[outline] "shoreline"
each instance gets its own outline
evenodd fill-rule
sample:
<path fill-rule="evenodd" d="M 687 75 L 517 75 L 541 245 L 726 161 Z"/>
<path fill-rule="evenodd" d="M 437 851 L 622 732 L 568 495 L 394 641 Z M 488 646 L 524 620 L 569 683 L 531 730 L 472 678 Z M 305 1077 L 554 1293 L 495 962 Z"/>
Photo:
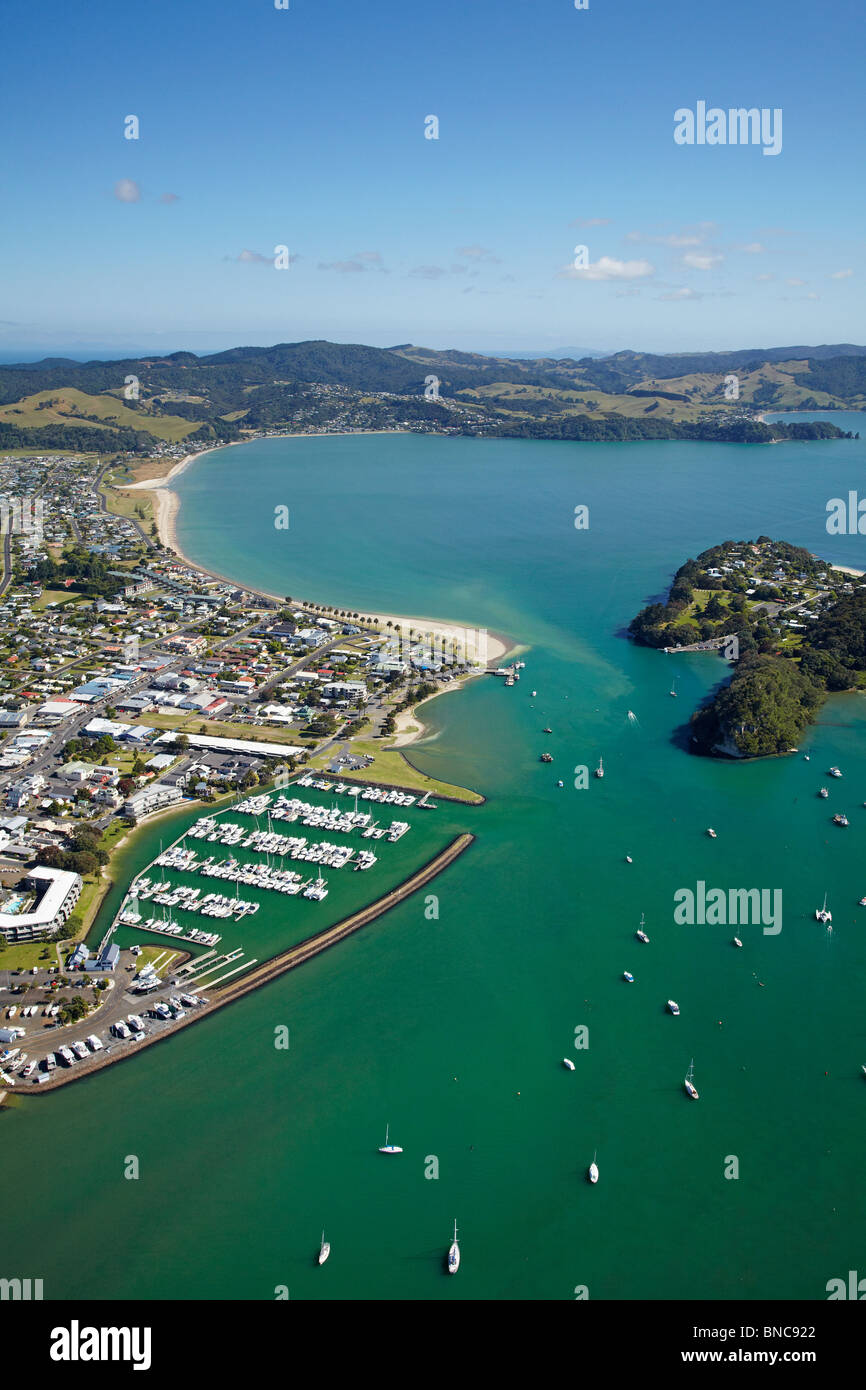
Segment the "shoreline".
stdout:
<path fill-rule="evenodd" d="M 176 523 L 181 503 L 180 497 L 168 484 L 200 458 L 222 449 L 258 441 L 242 440 L 214 446 L 186 456 L 176 464 L 162 477 L 129 484 L 115 485 L 118 491 L 144 491 L 153 493 L 154 518 L 160 544 L 175 555 L 184 564 L 206 577 L 245 588 L 250 592 L 283 605 L 286 597 L 250 585 L 192 561 L 183 551 L 178 540 Z M 450 638 L 456 632 L 487 631 L 487 668 L 491 668 L 517 645 L 506 635 L 469 627 L 465 624 L 424 617 L 375 612 L 365 614 L 386 633 L 388 622 Z M 317 435 L 298 434 L 273 437 L 278 438 L 342 438 L 351 436 L 344 431 Z M 404 434 L 408 431 L 377 430 L 351 432 L 358 434 Z M 455 682 L 454 688 L 460 688 L 467 677 Z M 297 599 L 298 604 L 303 606 L 303 600 Z"/>

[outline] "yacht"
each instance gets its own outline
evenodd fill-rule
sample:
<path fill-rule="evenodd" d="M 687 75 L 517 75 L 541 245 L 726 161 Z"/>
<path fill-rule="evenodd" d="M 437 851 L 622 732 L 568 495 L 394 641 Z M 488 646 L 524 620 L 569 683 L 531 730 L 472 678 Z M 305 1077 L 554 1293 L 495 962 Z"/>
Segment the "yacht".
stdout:
<path fill-rule="evenodd" d="M 551 734 L 552 732 L 552 728 L 548 727 L 543 728 L 543 733 L 547 734 Z"/>
<path fill-rule="evenodd" d="M 597 1150 L 594 1154 L 593 1161 L 589 1167 L 587 1176 L 590 1183 L 594 1184 L 598 1182 L 599 1172 L 596 1160 L 597 1154 Z"/>
<path fill-rule="evenodd" d="M 735 936 L 733 939 L 733 943 L 735 947 L 741 948 L 743 944 L 741 939 Z"/>
<path fill-rule="evenodd" d="M 628 982 L 633 983 L 634 981 L 634 975 L 627 971 L 623 971 L 623 979 Z"/>
<path fill-rule="evenodd" d="M 571 1071 L 575 1071 L 575 1064 L 571 1059 L 567 1058 L 562 1058 L 564 1067 Z"/>
<path fill-rule="evenodd" d="M 837 813 L 833 818 L 833 823 L 839 826 L 846 827 L 850 824 L 847 817 L 844 813 Z"/>
<path fill-rule="evenodd" d="M 402 1147 L 389 1144 L 389 1126 L 386 1124 L 386 1133 L 384 1145 L 379 1147 L 379 1152 L 389 1154 L 395 1154 L 402 1153 L 403 1151 Z"/>
<path fill-rule="evenodd" d="M 693 1059 L 691 1060 L 687 1075 L 684 1081 L 684 1087 L 689 1097 L 695 1100 L 699 1099 L 699 1094 L 693 1083 Z"/>
<path fill-rule="evenodd" d="M 864 897 L 859 900 L 859 905 L 864 906 L 866 906 L 866 897 Z"/>
<path fill-rule="evenodd" d="M 815 919 L 825 924 L 832 921 L 832 914 L 827 908 L 827 894 L 825 893 L 822 908 L 815 910 Z"/>
<path fill-rule="evenodd" d="M 626 854 L 625 858 L 625 862 L 629 863 L 630 865 L 633 861 L 632 856 Z"/>
<path fill-rule="evenodd" d="M 676 677 L 674 677 L 672 682 L 672 686 L 668 694 L 672 697 L 677 697 L 676 684 Z"/>
<path fill-rule="evenodd" d="M 843 775 L 838 767 L 831 767 L 828 771 L 829 775 L 840 779 Z"/>
<path fill-rule="evenodd" d="M 829 790 L 825 787 L 821 787 L 818 794 L 820 797 L 825 799 L 829 797 Z"/>
<path fill-rule="evenodd" d="M 534 689 L 532 692 L 531 690 L 531 698 L 535 698 L 537 693 Z"/>
<path fill-rule="evenodd" d="M 679 1005 L 673 1000 L 667 1000 L 667 1008 L 673 1016 L 679 1016 L 680 1012 Z"/>
<path fill-rule="evenodd" d="M 321 1243 L 317 1261 L 319 1265 L 323 1265 L 329 1257 L 331 1249 L 330 1243 L 325 1240 L 325 1234 L 323 1229 Z"/>
<path fill-rule="evenodd" d="M 460 1263 L 460 1251 L 457 1236 L 457 1224 L 455 1219 L 454 1228 L 454 1238 L 448 1252 L 447 1261 L 448 1274 L 454 1274 L 458 1271 Z"/>
<path fill-rule="evenodd" d="M 640 925 L 635 934 L 637 939 L 649 945 L 649 938 L 644 929 L 645 923 L 645 916 L 642 912 Z"/>
<path fill-rule="evenodd" d="M 708 828 L 706 832 L 709 837 L 714 839 L 717 838 L 717 832 L 712 828 Z"/>
<path fill-rule="evenodd" d="M 600 756 L 599 764 L 594 774 L 596 778 L 604 778 L 603 760 Z"/>

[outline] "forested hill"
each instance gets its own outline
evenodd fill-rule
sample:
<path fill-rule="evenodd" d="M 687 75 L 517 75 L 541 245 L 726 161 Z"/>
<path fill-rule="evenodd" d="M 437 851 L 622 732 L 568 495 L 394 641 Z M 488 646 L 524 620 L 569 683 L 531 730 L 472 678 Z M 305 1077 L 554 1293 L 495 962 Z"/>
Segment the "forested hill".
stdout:
<path fill-rule="evenodd" d="M 866 409 L 866 349 L 849 344 L 666 355 L 622 351 L 604 359 L 513 359 L 406 344 L 388 349 L 320 340 L 263 347 L 241 347 L 203 357 L 187 352 L 106 362 L 49 358 L 37 363 L 0 366 L 0 447 L 70 447 L 64 430 L 80 431 L 81 448 L 144 449 L 156 439 L 171 441 L 231 439 L 266 430 L 408 428 L 561 439 L 732 439 L 758 442 L 781 437 L 816 437 L 818 431 L 799 425 L 788 435 L 780 426 L 762 427 L 756 416 L 767 410 Z"/>
<path fill-rule="evenodd" d="M 640 644 L 671 649 L 702 643 L 724 643 L 723 651 L 732 659 L 732 678 L 691 719 L 691 738 L 696 751 L 715 756 L 750 757 L 784 753 L 794 749 L 808 724 L 813 720 L 827 693 L 860 688 L 866 683 L 866 583 L 833 568 L 804 549 L 763 536 L 756 541 L 725 542 L 686 562 L 676 573 L 666 604 L 650 604 L 631 622 L 630 633 Z"/>

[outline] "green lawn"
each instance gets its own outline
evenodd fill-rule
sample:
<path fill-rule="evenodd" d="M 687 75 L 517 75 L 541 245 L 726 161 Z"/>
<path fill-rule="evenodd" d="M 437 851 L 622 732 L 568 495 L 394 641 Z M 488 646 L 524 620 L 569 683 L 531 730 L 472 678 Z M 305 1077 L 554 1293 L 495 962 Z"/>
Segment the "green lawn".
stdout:
<path fill-rule="evenodd" d="M 352 740 L 350 747 L 354 754 L 372 756 L 375 760 L 361 773 L 351 775 L 375 781 L 451 797 L 470 804 L 479 804 L 483 799 L 477 792 L 428 777 L 412 766 L 402 755 L 400 751 L 383 747 L 378 740 Z M 328 753 L 317 755 L 304 766 L 308 769 L 319 771 L 327 766 L 334 754 L 333 748 Z"/>
<path fill-rule="evenodd" d="M 37 964 L 42 968 L 56 963 L 53 943 L 46 943 L 39 941 L 14 945 L 6 944 L 0 945 L 0 970 L 21 969 L 30 969 Z M 51 952 L 50 958 L 44 960 L 40 959 L 42 952 L 45 948 Z"/>

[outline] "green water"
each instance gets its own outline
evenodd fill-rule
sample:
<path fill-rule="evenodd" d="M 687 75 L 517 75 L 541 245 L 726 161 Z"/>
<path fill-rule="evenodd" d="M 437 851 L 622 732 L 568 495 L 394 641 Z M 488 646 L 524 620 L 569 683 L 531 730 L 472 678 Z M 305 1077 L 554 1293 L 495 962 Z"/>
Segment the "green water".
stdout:
<path fill-rule="evenodd" d="M 727 668 L 714 656 L 669 657 L 629 645 L 621 631 L 687 556 L 723 539 L 772 534 L 804 545 L 834 561 L 866 569 L 864 538 L 826 536 L 824 506 L 863 478 L 864 443 L 851 441 L 752 447 L 655 443 L 604 446 L 373 436 L 266 441 L 213 454 L 179 478 L 181 544 L 194 559 L 279 593 L 489 626 L 528 646 L 522 681 L 511 689 L 488 677 L 429 706 L 430 735 L 411 755 L 427 773 L 483 790 L 488 804 L 454 814 L 479 838 L 436 883 L 439 920 L 425 918 L 423 893 L 309 964 L 172 1041 L 51 1097 L 34 1098 L 1 1114 L 8 1174 L 28 1170 L 28 1201 L 5 1204 L 5 1250 L 53 1296 L 270 1299 L 279 1284 L 294 1298 L 569 1299 L 584 1284 L 591 1298 L 820 1298 L 829 1279 L 863 1263 L 861 1180 L 866 1033 L 860 991 L 865 963 L 866 710 L 860 697 L 834 697 L 795 757 L 743 766 L 697 759 L 682 750 L 681 724 Z M 673 893 L 702 879 L 710 886 L 783 889 L 784 921 L 780 935 L 722 927 L 674 925 Z M 127 871 L 143 867 L 167 832 L 165 821 L 126 851 Z M 455 1279 L 442 1270 L 455 1216 L 464 1260 Z M 573 770 L 602 756 L 607 776 L 576 791 Z M 815 796 L 833 763 L 845 772 L 826 803 Z M 835 916 L 832 935 L 813 920 L 826 890 Z M 693 1056 L 700 1102 L 687 1101 L 681 1083 Z M 387 1120 L 403 1156 L 377 1154 Z M 333 1249 L 327 1266 L 313 1262 L 323 1226 Z M 290 531 L 274 530 L 274 506 L 290 506 Z M 141 1179 L 123 1180 L 127 1154 L 140 1156 Z M 589 531 L 574 530 L 574 507 L 590 506 Z M 274 1028 L 291 1028 L 290 1050 L 274 1049 Z M 601 1179 L 591 1188 L 584 1173 L 597 1149 Z M 578 1026 L 589 1027 L 589 1049 L 573 1049 Z M 850 814 L 847 832 L 829 824 L 836 809 Z M 729 1154 L 739 1158 L 739 1179 L 723 1177 Z M 651 945 L 632 935 L 644 911 Z M 664 1014 L 666 998 L 679 1000 L 681 1018 Z"/>

